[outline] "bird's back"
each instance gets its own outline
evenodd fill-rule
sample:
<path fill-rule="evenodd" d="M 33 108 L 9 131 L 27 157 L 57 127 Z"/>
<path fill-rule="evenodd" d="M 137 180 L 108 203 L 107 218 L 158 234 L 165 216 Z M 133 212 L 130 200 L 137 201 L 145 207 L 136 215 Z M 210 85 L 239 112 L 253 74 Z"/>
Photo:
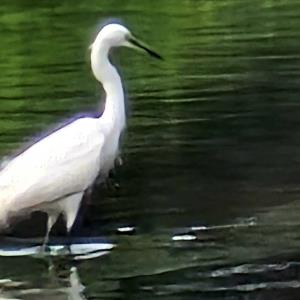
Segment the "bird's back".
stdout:
<path fill-rule="evenodd" d="M 10 162 L 6 166 L 0 173 L 0 221 L 2 225 L 8 222 L 9 217 L 34 210 L 42 205 L 47 204 L 73 193 L 84 191 L 88 186 L 92 184 L 99 171 L 100 165 L 100 155 L 102 146 L 104 141 L 104 137 L 99 129 L 98 119 L 90 118 L 81 118 L 71 123 L 50 135 L 33 145 Z"/>

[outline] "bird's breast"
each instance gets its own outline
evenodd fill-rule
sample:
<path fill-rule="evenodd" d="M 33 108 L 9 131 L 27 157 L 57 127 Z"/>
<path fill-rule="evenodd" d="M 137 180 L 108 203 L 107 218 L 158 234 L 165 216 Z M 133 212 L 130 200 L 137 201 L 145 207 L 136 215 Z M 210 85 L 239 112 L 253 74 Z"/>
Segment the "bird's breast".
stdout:
<path fill-rule="evenodd" d="M 104 175 L 105 176 L 107 176 L 110 170 L 114 168 L 115 160 L 117 158 L 119 151 L 119 136 L 115 136 L 111 135 L 107 139 L 103 146 L 103 148 L 100 155 L 100 173 Z"/>

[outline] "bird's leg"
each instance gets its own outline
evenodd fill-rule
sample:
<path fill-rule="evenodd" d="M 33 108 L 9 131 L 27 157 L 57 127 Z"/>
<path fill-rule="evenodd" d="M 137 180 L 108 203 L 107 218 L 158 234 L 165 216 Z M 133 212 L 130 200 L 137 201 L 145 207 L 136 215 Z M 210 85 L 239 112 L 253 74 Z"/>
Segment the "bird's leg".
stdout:
<path fill-rule="evenodd" d="M 73 225 L 76 219 L 77 215 L 80 205 L 83 194 L 83 192 L 79 192 L 81 193 L 74 194 L 67 197 L 62 200 L 61 201 L 60 205 L 62 209 L 64 217 L 65 217 L 67 231 L 69 236 L 67 246 L 69 253 L 71 253 L 71 244 L 70 233 Z"/>
<path fill-rule="evenodd" d="M 106 179 L 106 185 L 108 189 L 113 190 L 118 190 L 120 187 L 119 183 L 117 182 L 115 178 L 116 176 L 115 170 L 113 168 L 109 173 L 107 178 Z"/>
<path fill-rule="evenodd" d="M 41 251 L 45 253 L 46 251 L 47 245 L 49 240 L 49 236 L 52 228 L 53 226 L 56 222 L 59 215 L 56 213 L 51 213 L 53 214 L 48 214 L 47 227 L 47 229 L 43 244 L 41 250 Z"/>
<path fill-rule="evenodd" d="M 71 230 L 67 230 L 67 235 L 68 237 L 66 245 L 67 253 L 70 255 L 72 255 L 71 244 L 72 246 L 72 241 Z"/>
<path fill-rule="evenodd" d="M 47 229 L 46 235 L 43 242 L 43 243 L 41 247 L 41 252 L 44 252 L 45 254 L 47 245 L 48 244 L 50 231 L 49 232 L 48 227 Z"/>
<path fill-rule="evenodd" d="M 118 168 L 123 165 L 123 161 L 121 155 L 118 155 L 114 162 L 114 168 L 113 168 L 109 171 L 108 175 L 105 180 L 106 186 L 109 189 L 113 190 L 117 190 L 121 187 L 120 186 L 119 182 L 117 182 L 116 177 L 116 172 L 117 168 Z"/>

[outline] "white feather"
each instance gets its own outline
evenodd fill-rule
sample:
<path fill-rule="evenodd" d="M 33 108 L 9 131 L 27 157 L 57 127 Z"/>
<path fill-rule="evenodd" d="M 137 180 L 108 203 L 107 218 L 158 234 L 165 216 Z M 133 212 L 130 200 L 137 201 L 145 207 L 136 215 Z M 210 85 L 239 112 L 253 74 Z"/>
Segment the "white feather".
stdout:
<path fill-rule="evenodd" d="M 42 205 L 48 202 L 54 201 L 67 195 L 83 191 L 88 188 L 95 179 L 100 169 L 101 164 L 100 159 L 101 150 L 104 142 L 104 137 L 99 127 L 100 123 L 98 119 L 88 118 L 83 118 L 77 120 L 55 132 L 38 142 L 7 164 L 0 174 L 0 214 L 2 221 L 6 218 L 7 214 L 13 216 L 26 211 L 30 212 L 37 209 Z"/>
<path fill-rule="evenodd" d="M 104 178 L 113 167 L 115 160 L 119 154 L 119 142 L 120 136 L 126 125 L 126 120 L 122 82 L 117 72 L 108 59 L 109 51 L 112 47 L 124 46 L 131 47 L 130 40 L 134 38 L 125 27 L 117 24 L 111 24 L 104 27 L 97 36 L 91 47 L 91 65 L 95 78 L 102 84 L 106 94 L 105 108 L 101 118 L 80 118 L 51 134 L 33 145 L 4 166 L 0 173 L 0 229 L 9 223 L 11 218 L 20 215 L 28 214 L 35 210 L 41 210 L 48 213 L 48 220 L 47 231 L 44 246 L 47 242 L 50 230 L 55 223 L 59 214 L 63 214 L 66 220 L 67 230 L 71 229 L 76 217 L 83 193 L 95 180 L 99 172 Z M 142 45 L 142 49 L 153 55 L 155 53 Z"/>

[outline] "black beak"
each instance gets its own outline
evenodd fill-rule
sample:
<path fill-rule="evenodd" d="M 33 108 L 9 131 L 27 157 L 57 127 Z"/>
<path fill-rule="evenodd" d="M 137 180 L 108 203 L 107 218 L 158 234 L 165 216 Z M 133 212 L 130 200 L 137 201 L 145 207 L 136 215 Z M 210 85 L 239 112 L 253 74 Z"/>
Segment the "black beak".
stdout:
<path fill-rule="evenodd" d="M 128 38 L 128 42 L 135 48 L 141 49 L 145 51 L 151 56 L 157 59 L 163 60 L 163 58 L 157 53 L 153 50 L 149 48 L 146 44 L 140 41 L 131 35 Z"/>

